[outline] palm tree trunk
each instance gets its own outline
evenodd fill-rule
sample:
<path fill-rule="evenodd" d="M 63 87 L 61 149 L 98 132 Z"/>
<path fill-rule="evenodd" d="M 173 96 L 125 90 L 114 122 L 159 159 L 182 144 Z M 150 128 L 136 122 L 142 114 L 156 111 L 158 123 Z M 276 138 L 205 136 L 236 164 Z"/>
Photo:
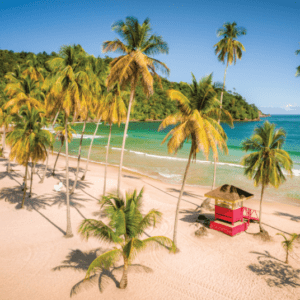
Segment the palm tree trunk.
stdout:
<path fill-rule="evenodd" d="M 36 172 L 36 161 L 32 166 L 32 171 L 34 175 Z"/>
<path fill-rule="evenodd" d="M 35 164 L 34 165 L 32 161 L 31 174 L 30 190 L 29 196 L 30 198 L 32 194 L 32 190 L 33 176 L 34 172 Z"/>
<path fill-rule="evenodd" d="M 123 138 L 122 147 L 121 151 L 120 164 L 118 178 L 118 184 L 117 188 L 118 198 L 120 195 L 121 180 L 122 172 L 123 160 L 125 145 L 127 133 L 130 117 L 130 112 L 133 100 L 134 100 L 136 84 L 137 84 L 137 76 L 136 74 L 131 85 L 131 91 L 129 103 L 128 108 L 126 121 Z"/>
<path fill-rule="evenodd" d="M 260 204 L 259 219 L 259 224 L 260 232 L 261 232 L 265 231 L 262 226 L 261 223 L 262 206 L 262 203 L 264 191 L 265 186 L 263 182 L 262 186 L 261 195 Z"/>
<path fill-rule="evenodd" d="M 220 99 L 220 112 L 218 118 L 218 124 L 220 124 L 221 112 L 222 107 L 223 95 L 225 87 L 226 76 L 228 65 L 228 60 L 227 63 L 225 70 L 224 75 L 223 85 Z M 214 170 L 213 181 L 212 190 L 215 189 L 216 179 L 216 169 L 217 165 L 216 162 L 216 158 L 214 158 Z"/>
<path fill-rule="evenodd" d="M 60 108 L 57 112 L 52 124 L 52 129 L 53 129 L 55 124 L 60 111 Z"/>
<path fill-rule="evenodd" d="M 67 226 L 66 233 L 65 237 L 68 238 L 73 237 L 71 225 L 70 214 L 70 208 L 69 189 L 69 170 L 68 151 L 68 120 L 66 115 L 65 126 L 65 134 L 66 152 L 66 191 L 67 209 Z"/>
<path fill-rule="evenodd" d="M 127 286 L 128 281 L 127 277 L 128 271 L 128 259 L 124 257 L 124 266 L 122 278 L 120 282 L 120 289 L 125 289 Z"/>
<path fill-rule="evenodd" d="M 40 181 L 40 183 L 43 183 L 45 178 L 48 166 L 49 151 L 48 149 L 46 156 L 46 161 L 44 171 L 42 177 Z"/>
<path fill-rule="evenodd" d="M 93 135 L 89 149 L 87 161 L 85 170 L 83 176 L 82 175 L 81 180 L 84 180 L 88 169 L 89 160 L 92 148 L 93 142 L 99 126 L 101 119 L 101 117 L 100 117 L 97 123 L 97 125 Z"/>
<path fill-rule="evenodd" d="M 108 160 L 109 150 L 111 135 L 112 124 L 110 124 L 110 129 L 108 138 L 108 142 L 106 152 L 106 160 L 105 167 L 104 180 L 103 195 L 104 196 L 105 196 L 106 190 L 106 182 L 107 172 L 107 168 Z"/>
<path fill-rule="evenodd" d="M 192 147 L 189 156 L 188 161 L 185 172 L 183 180 L 181 189 L 178 200 L 176 210 L 175 217 L 174 230 L 173 237 L 173 241 L 177 249 L 177 229 L 178 221 L 179 211 L 180 203 L 184 190 L 185 183 L 186 181 L 187 175 L 191 160 L 192 154 Z"/>
<path fill-rule="evenodd" d="M 2 155 L 4 159 L 5 157 L 4 153 L 5 149 L 5 145 L 6 133 L 6 129 L 4 125 L 3 127 L 2 142 Z"/>
<path fill-rule="evenodd" d="M 61 143 L 59 151 L 57 155 L 53 170 L 52 175 L 53 177 L 55 174 L 55 170 L 58 159 L 60 154 L 61 150 L 63 144 Z"/>
<path fill-rule="evenodd" d="M 288 255 L 289 251 L 287 249 L 286 252 L 286 262 L 284 263 L 288 264 Z"/>
<path fill-rule="evenodd" d="M 8 160 L 7 171 L 8 173 L 11 172 L 11 162 L 9 156 L 10 158 L 10 154 L 9 153 Z M 10 152 L 11 154 L 11 149 Z"/>
<path fill-rule="evenodd" d="M 75 181 L 71 191 L 70 194 L 73 194 L 75 190 L 77 183 L 79 170 L 81 154 L 81 149 L 82 145 L 83 137 L 85 130 L 86 125 L 86 121 L 85 119 L 84 123 L 81 136 L 79 148 L 78 157 L 77 168 L 75 177 Z"/>
<path fill-rule="evenodd" d="M 26 195 L 27 183 L 27 179 L 26 181 L 28 169 L 28 162 L 27 160 L 25 172 L 24 183 L 24 190 L 22 203 L 21 208 L 24 208 L 24 204 Z"/>

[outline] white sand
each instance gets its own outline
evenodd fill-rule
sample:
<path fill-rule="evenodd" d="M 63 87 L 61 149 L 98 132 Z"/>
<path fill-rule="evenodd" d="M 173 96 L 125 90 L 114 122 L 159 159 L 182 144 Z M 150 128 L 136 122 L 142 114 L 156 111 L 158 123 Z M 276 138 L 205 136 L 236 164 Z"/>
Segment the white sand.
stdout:
<path fill-rule="evenodd" d="M 176 255 L 170 254 L 164 249 L 144 251 L 136 259 L 128 277 L 128 286 L 126 290 L 121 290 L 116 287 L 122 276 L 121 270 L 115 270 L 109 276 L 114 279 L 102 275 L 102 280 L 107 280 L 103 293 L 99 292 L 99 275 L 94 280 L 84 282 L 72 297 L 76 299 L 138 299 L 266 299 L 300 299 L 300 243 L 295 244 L 294 252 L 290 256 L 290 265 L 284 264 L 285 254 L 280 242 L 284 239 L 276 232 L 300 233 L 300 208 L 266 201 L 263 205 L 263 220 L 265 227 L 273 238 L 273 242 L 263 242 L 250 234 L 242 233 L 234 237 L 209 229 L 209 236 L 200 238 L 195 236 L 195 221 L 199 213 L 194 210 L 204 201 L 203 195 L 207 190 L 194 187 L 188 187 L 181 203 L 180 220 L 178 226 L 178 246 L 181 251 Z M 87 267 L 96 256 L 95 248 L 98 254 L 112 247 L 93 238 L 82 240 L 77 231 L 83 218 L 96 218 L 99 211 L 97 200 L 102 192 L 104 166 L 90 163 L 86 181 L 79 181 L 77 192 L 72 198 L 71 220 L 74 237 L 69 239 L 64 238 L 66 223 L 65 188 L 60 192 L 54 192 L 53 187 L 64 175 L 65 162 L 63 156 L 58 160 L 57 177 L 50 176 L 55 156 L 49 159 L 49 169 L 44 184 L 39 184 L 39 175 L 34 175 L 33 198 L 26 198 L 25 209 L 19 209 L 22 198 L 21 186 L 24 167 L 13 165 L 14 173 L 5 173 L 7 161 L 0 158 L 0 300 L 69 299 L 72 288 L 84 279 Z M 157 228 L 147 230 L 146 235 L 164 235 L 172 238 L 175 209 L 180 186 L 167 184 L 134 173 L 124 172 L 122 190 L 145 187 L 144 204 L 145 213 L 153 207 L 163 212 L 163 221 Z M 108 190 L 116 188 L 117 178 L 117 169 L 111 166 L 108 170 Z M 257 210 L 260 204 L 256 199 L 247 201 L 246 206 Z M 258 231 L 258 224 L 250 224 L 248 232 L 253 233 Z M 143 265 L 153 270 L 147 272 L 136 265 Z M 76 167 L 76 160 L 71 159 L 70 166 Z M 52 271 L 58 266 L 63 266 L 60 270 Z M 73 183 L 74 172 L 69 175 Z M 81 162 L 81 167 L 85 168 L 85 162 Z M 42 168 L 38 167 L 38 172 L 42 174 Z"/>

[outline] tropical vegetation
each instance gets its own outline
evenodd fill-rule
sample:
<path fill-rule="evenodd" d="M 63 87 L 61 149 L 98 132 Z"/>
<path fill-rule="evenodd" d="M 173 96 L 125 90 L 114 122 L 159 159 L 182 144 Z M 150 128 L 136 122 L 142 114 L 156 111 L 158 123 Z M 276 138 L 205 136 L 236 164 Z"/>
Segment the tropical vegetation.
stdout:
<path fill-rule="evenodd" d="M 79 233 L 87 239 L 91 236 L 103 241 L 112 243 L 116 245 L 113 249 L 97 257 L 90 265 L 86 274 L 86 279 L 89 279 L 90 275 L 96 271 L 108 269 L 114 265 L 121 257 L 124 263 L 123 270 L 123 274 L 120 283 L 120 289 L 126 289 L 128 281 L 128 268 L 133 261 L 137 254 L 149 247 L 163 247 L 168 248 L 171 252 L 175 252 L 175 246 L 170 238 L 163 236 L 154 236 L 144 239 L 141 238 L 147 228 L 156 226 L 162 220 L 162 213 L 154 209 L 150 210 L 147 214 L 143 215 L 141 212 L 143 201 L 143 188 L 138 194 L 136 190 L 132 193 L 126 192 L 126 198 L 111 194 L 109 196 L 103 197 L 100 203 L 103 208 L 104 215 L 110 221 L 106 225 L 102 220 L 86 219 L 82 222 L 79 229 Z"/>
<path fill-rule="evenodd" d="M 189 99 L 180 92 L 176 90 L 168 90 L 167 92 L 171 100 L 176 101 L 178 105 L 179 112 L 171 115 L 164 119 L 160 125 L 159 130 L 163 129 L 170 125 L 176 125 L 164 138 L 163 143 L 171 136 L 167 144 L 169 153 L 177 152 L 183 145 L 187 141 L 191 141 L 191 147 L 187 165 L 185 171 L 179 196 L 176 209 L 175 217 L 173 241 L 177 248 L 177 232 L 178 218 L 180 203 L 183 193 L 189 167 L 192 159 L 196 160 L 196 154 L 201 150 L 207 158 L 211 149 L 214 157 L 218 158 L 217 146 L 222 151 L 228 152 L 226 141 L 227 137 L 222 127 L 216 120 L 221 113 L 223 120 L 231 124 L 232 120 L 230 114 L 224 110 L 220 111 L 219 104 L 215 91 L 212 85 L 212 74 L 201 79 L 198 84 L 193 74 L 193 83 L 190 87 L 191 91 Z"/>
<path fill-rule="evenodd" d="M 261 183 L 261 191 L 259 217 L 259 224 L 260 232 L 265 232 L 262 226 L 262 204 L 264 192 L 267 187 L 271 185 L 277 188 L 286 180 L 283 170 L 286 170 L 292 177 L 292 169 L 293 163 L 288 153 L 284 150 L 282 148 L 284 144 L 286 135 L 285 131 L 281 128 L 279 129 L 275 129 L 275 124 L 270 124 L 267 120 L 264 124 L 255 128 L 254 133 L 251 138 L 247 138 L 242 144 L 243 150 L 252 152 L 246 155 L 242 160 L 242 163 L 245 167 L 245 175 L 250 179 L 254 180 L 254 185 L 257 186 Z"/>
<path fill-rule="evenodd" d="M 44 111 L 33 108 L 29 109 L 26 105 L 23 105 L 17 114 L 13 114 L 14 130 L 8 133 L 7 138 L 7 142 L 11 147 L 10 160 L 15 159 L 20 164 L 25 166 L 24 191 L 22 203 L 21 207 L 24 207 L 27 185 L 28 165 L 30 161 L 32 165 L 38 161 L 44 161 L 47 155 L 47 151 L 46 147 L 51 147 L 53 135 L 48 131 L 41 128 L 47 124 Z M 31 177 L 30 192 L 29 196 L 31 196 L 32 190 L 33 171 L 31 171 Z"/>
<path fill-rule="evenodd" d="M 116 39 L 112 41 L 107 41 L 103 43 L 103 52 L 114 51 L 120 52 L 122 55 L 114 59 L 110 64 L 111 69 L 107 79 L 107 86 L 109 91 L 114 86 L 117 81 L 122 90 L 126 85 L 130 85 L 130 97 L 127 111 L 127 115 L 123 137 L 118 178 L 118 194 L 120 190 L 123 160 L 126 138 L 130 117 L 131 107 L 135 98 L 136 86 L 140 83 L 146 96 L 153 95 L 153 76 L 159 78 L 156 72 L 156 67 L 168 74 L 169 70 L 166 65 L 158 60 L 150 56 L 157 54 L 168 54 L 168 45 L 161 37 L 151 33 L 150 21 L 147 17 L 141 25 L 135 17 L 127 17 L 125 22 L 121 20 L 116 22 L 112 25 L 112 30 L 119 34 L 123 41 Z"/>
<path fill-rule="evenodd" d="M 226 62 L 226 67 L 224 73 L 224 77 L 222 89 L 220 99 L 220 107 L 222 110 L 223 99 L 223 95 L 225 86 L 226 76 L 228 65 L 230 65 L 234 62 L 235 65 L 237 59 L 242 59 L 242 51 L 245 51 L 244 45 L 235 39 L 242 35 L 246 35 L 246 29 L 242 27 L 237 27 L 236 21 L 232 23 L 228 22 L 224 23 L 222 28 L 218 29 L 217 34 L 218 37 L 223 37 L 218 43 L 214 45 L 215 49 L 215 54 L 218 55 L 218 60 L 224 63 Z M 214 175 L 212 189 L 214 189 L 216 180 L 216 158 L 214 161 Z M 220 118 L 219 116 L 218 121 L 220 125 Z"/>
<path fill-rule="evenodd" d="M 299 237 L 298 234 L 295 233 L 291 234 L 291 236 L 289 240 L 285 235 L 281 233 L 277 233 L 277 235 L 279 235 L 283 236 L 284 240 L 284 241 L 281 242 L 283 247 L 286 252 L 286 259 L 285 263 L 287 264 L 289 263 L 288 258 L 289 253 L 292 252 L 295 240 Z"/>

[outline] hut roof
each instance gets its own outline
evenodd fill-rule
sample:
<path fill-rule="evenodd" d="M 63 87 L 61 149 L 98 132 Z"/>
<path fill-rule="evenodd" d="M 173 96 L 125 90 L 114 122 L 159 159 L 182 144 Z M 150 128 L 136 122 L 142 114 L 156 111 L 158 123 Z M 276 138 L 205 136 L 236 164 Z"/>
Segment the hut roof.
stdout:
<path fill-rule="evenodd" d="M 205 194 L 204 196 L 210 198 L 227 201 L 234 202 L 242 200 L 246 200 L 254 196 L 254 195 L 243 190 L 232 185 L 224 184 L 226 185 L 224 185 L 213 190 Z"/>

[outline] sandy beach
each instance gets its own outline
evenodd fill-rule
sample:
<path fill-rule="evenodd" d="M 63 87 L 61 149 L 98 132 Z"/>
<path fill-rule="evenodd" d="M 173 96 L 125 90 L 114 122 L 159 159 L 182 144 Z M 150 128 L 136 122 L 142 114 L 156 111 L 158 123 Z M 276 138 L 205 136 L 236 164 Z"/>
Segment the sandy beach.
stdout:
<path fill-rule="evenodd" d="M 251 223 L 248 231 L 232 237 L 210 229 L 207 237 L 195 237 L 197 216 L 202 213 L 213 219 L 213 213 L 199 208 L 204 199 L 204 195 L 208 190 L 197 187 L 186 187 L 181 205 L 178 228 L 178 246 L 181 252 L 170 255 L 166 249 L 149 249 L 137 256 L 129 272 L 127 289 L 121 290 L 117 288 L 122 275 L 122 260 L 115 268 L 99 274 L 89 281 L 82 282 L 89 264 L 101 253 L 114 247 L 94 239 L 83 240 L 77 232 L 79 225 L 84 218 L 99 218 L 100 207 L 98 201 L 102 192 L 104 168 L 102 164 L 90 163 L 85 182 L 79 180 L 75 194 L 71 196 L 71 221 L 74 238 L 65 239 L 66 221 L 65 187 L 59 192 L 55 192 L 53 188 L 61 179 L 65 185 L 65 161 L 62 155 L 58 161 L 56 176 L 51 176 L 55 155 L 49 157 L 49 167 L 44 183 L 39 183 L 44 164 L 38 164 L 34 180 L 32 198 L 26 198 L 25 209 L 19 209 L 22 198 L 21 185 L 25 167 L 12 163 L 13 172 L 6 173 L 7 160 L 0 158 L 0 300 L 30 300 L 41 299 L 45 300 L 82 299 L 132 299 L 233 299 L 237 300 L 256 299 L 272 300 L 279 299 L 300 299 L 300 243 L 295 243 L 294 252 L 291 253 L 289 265 L 285 264 L 285 252 L 281 245 L 283 238 L 275 234 L 281 232 L 285 234 L 300 233 L 300 207 L 273 202 L 269 199 L 263 203 L 263 220 L 264 226 L 272 237 L 272 241 L 264 242 L 252 234 L 258 231 L 258 224 Z M 172 185 L 130 172 L 123 171 L 122 191 L 144 188 L 144 210 L 157 209 L 163 213 L 163 221 L 156 228 L 146 231 L 144 236 L 163 235 L 172 238 L 175 211 L 180 185 Z M 118 168 L 110 166 L 108 170 L 107 191 L 116 189 Z M 255 209 L 259 208 L 259 193 L 254 198 L 246 202 L 245 206 Z M 70 185 L 72 185 L 77 161 L 73 157 L 70 161 Z M 81 161 L 81 172 L 85 166 L 85 161 Z M 104 287 L 101 293 L 99 286 Z"/>

